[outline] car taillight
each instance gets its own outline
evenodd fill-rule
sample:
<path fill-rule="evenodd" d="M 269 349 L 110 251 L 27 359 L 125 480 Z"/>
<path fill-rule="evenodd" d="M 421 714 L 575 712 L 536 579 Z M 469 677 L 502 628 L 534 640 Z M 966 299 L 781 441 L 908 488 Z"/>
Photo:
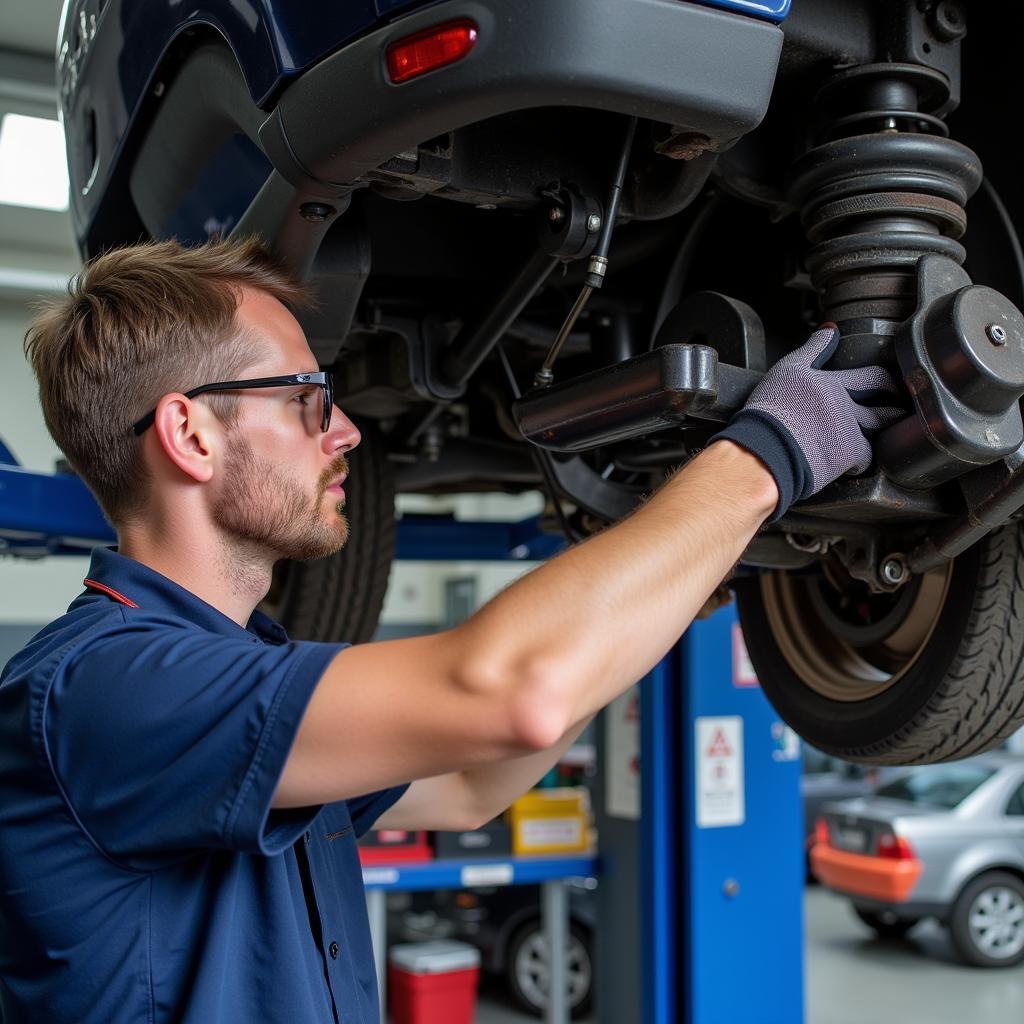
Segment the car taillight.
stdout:
<path fill-rule="evenodd" d="M 460 60 L 473 49 L 477 40 L 477 26 L 470 20 L 464 19 L 436 26 L 393 43 L 386 49 L 386 58 L 389 75 L 393 83 L 400 84 L 428 72 Z"/>
<path fill-rule="evenodd" d="M 820 818 L 816 820 L 815 833 L 815 844 L 829 845 L 830 841 L 830 834 L 826 819 Z"/>
<path fill-rule="evenodd" d="M 903 860 L 915 859 L 916 854 L 908 840 L 892 833 L 884 833 L 878 838 L 877 849 L 877 856 L 888 859 Z"/>

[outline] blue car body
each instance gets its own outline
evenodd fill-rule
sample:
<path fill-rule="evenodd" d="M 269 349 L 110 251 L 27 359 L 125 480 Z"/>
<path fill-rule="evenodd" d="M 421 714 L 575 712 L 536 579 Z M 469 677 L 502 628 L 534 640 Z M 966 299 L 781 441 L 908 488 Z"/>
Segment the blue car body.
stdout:
<path fill-rule="evenodd" d="M 234 55 L 254 105 L 267 113 L 293 80 L 336 51 L 380 27 L 398 23 L 412 14 L 437 5 L 433 0 L 357 0 L 332 5 L 306 0 L 284 3 L 213 0 L 187 7 L 171 0 L 144 4 L 129 0 L 67 0 L 57 43 L 58 86 L 64 123 L 73 123 L 68 150 L 74 226 L 82 250 L 90 253 L 141 232 L 126 216 L 108 213 L 101 207 L 108 188 L 123 189 L 126 183 L 116 174 L 149 90 L 160 90 L 160 76 L 174 69 L 180 55 L 205 38 L 221 39 Z M 208 234 L 212 209 L 214 225 L 230 224 L 242 212 L 272 168 L 258 147 L 237 133 L 221 144 L 193 185 L 200 202 L 186 200 L 159 228 L 186 241 L 199 241 Z M 706 0 L 705 6 L 777 24 L 786 16 L 792 0 Z"/>

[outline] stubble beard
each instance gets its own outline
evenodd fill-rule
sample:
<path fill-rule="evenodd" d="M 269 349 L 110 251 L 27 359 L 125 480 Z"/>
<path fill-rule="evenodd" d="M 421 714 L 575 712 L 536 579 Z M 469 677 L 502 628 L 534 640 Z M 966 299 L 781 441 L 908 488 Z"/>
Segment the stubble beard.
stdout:
<path fill-rule="evenodd" d="M 349 529 L 343 501 L 337 501 L 332 515 L 325 512 L 323 499 L 329 482 L 348 470 L 344 456 L 339 457 L 320 478 L 312 495 L 309 489 L 283 471 L 280 467 L 256 455 L 244 438 L 233 439 L 226 487 L 212 509 L 213 521 L 224 532 L 226 541 L 234 547 L 267 551 L 272 557 L 304 561 L 325 558 L 338 552 L 347 541 Z"/>

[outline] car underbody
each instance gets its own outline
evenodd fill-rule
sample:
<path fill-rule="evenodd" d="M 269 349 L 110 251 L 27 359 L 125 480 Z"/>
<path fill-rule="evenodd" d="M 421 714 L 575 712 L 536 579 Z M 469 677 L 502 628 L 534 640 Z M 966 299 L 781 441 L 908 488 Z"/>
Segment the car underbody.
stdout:
<path fill-rule="evenodd" d="M 501 0 L 450 0 L 416 9 L 343 45 L 275 92 L 255 98 L 231 49 L 207 24 L 191 24 L 169 43 L 107 167 L 74 89 L 63 88 L 72 178 L 89 185 L 76 213 L 84 253 L 149 235 L 197 241 L 211 233 L 258 234 L 315 289 L 319 307 L 302 321 L 317 359 L 335 373 L 337 402 L 364 425 L 377 466 L 364 520 L 379 518 L 398 492 L 544 491 L 549 521 L 575 542 L 627 514 L 671 472 L 703 448 L 771 366 L 824 320 L 842 330 L 835 366 L 885 365 L 903 382 L 906 416 L 875 439 L 876 464 L 864 475 L 840 479 L 760 533 L 745 553 L 735 585 L 747 640 L 766 691 L 788 722 L 820 748 L 854 760 L 886 762 L 956 758 L 997 743 L 1020 721 L 1024 691 L 1017 677 L 1024 630 L 1014 617 L 1023 486 L 1024 266 L 1015 226 L 1024 216 L 1006 136 L 1015 84 L 1002 43 L 1020 16 L 987 3 L 804 0 L 780 26 L 694 4 L 649 0 L 521 5 L 505 19 Z M 382 74 L 382 53 L 432 27 L 472 24 L 472 56 L 400 85 Z M 378 608 L 390 553 L 364 534 L 372 555 L 347 554 Z M 313 569 L 285 567 L 271 606 L 286 612 L 286 595 L 317 584 Z M 986 606 L 1000 609 L 1000 642 L 982 636 Z M 377 610 L 362 608 L 360 629 L 370 632 Z"/>

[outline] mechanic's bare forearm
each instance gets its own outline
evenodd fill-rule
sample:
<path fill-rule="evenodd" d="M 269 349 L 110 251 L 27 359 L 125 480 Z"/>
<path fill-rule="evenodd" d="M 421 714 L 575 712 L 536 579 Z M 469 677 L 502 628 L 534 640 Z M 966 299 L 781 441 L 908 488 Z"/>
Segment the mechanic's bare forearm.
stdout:
<path fill-rule="evenodd" d="M 373 828 L 384 829 L 463 831 L 480 827 L 507 809 L 511 803 L 538 782 L 562 757 L 589 722 L 589 718 L 575 724 L 555 745 L 542 751 L 485 763 L 470 768 L 415 780 L 400 800 L 380 817 Z"/>
<path fill-rule="evenodd" d="M 411 819 L 424 819 L 423 805 L 449 800 L 453 787 L 431 780 L 443 775 L 522 761 L 514 787 L 529 787 L 568 732 L 638 680 L 666 653 L 735 562 L 777 500 L 773 478 L 759 460 L 731 442 L 718 442 L 692 461 L 631 517 L 568 551 L 514 583 L 461 626 L 428 636 L 357 645 L 338 652 L 312 696 L 275 796 L 274 807 L 294 807 L 346 798 L 412 779 L 421 781 L 400 802 Z"/>
<path fill-rule="evenodd" d="M 593 718 L 589 716 L 575 724 L 553 745 L 541 751 L 503 761 L 471 767 L 460 773 L 466 797 L 465 807 L 471 809 L 471 818 L 479 824 L 485 823 L 504 811 L 516 799 L 532 787 L 557 764 Z"/>
<path fill-rule="evenodd" d="M 518 709 L 535 732 L 534 746 L 543 747 L 562 734 L 567 725 L 593 714 L 649 671 L 687 628 L 711 592 L 731 570 L 755 532 L 774 508 L 778 497 L 774 481 L 759 459 L 728 441 L 715 444 L 694 459 L 630 517 L 554 559 L 504 591 L 462 626 L 470 655 L 463 678 L 480 687 L 514 688 L 519 695 Z"/>

